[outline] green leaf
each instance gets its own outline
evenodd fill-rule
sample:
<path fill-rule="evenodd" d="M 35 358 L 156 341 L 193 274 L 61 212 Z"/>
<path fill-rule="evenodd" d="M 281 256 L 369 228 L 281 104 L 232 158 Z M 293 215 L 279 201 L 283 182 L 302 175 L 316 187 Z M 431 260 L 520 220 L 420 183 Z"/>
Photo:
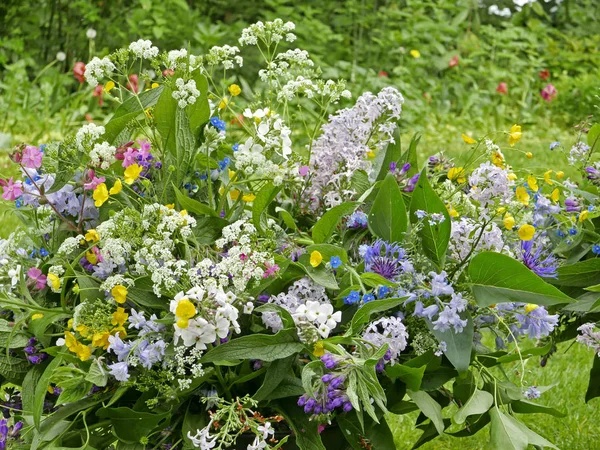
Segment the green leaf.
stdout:
<path fill-rule="evenodd" d="M 407 229 L 407 219 L 406 210 L 401 190 L 392 174 L 388 174 L 382 183 L 368 216 L 368 222 L 369 228 L 374 235 L 388 242 L 401 242 Z"/>
<path fill-rule="evenodd" d="M 32 366 L 27 360 L 12 356 L 7 357 L 5 352 L 0 352 L 0 374 L 9 382 L 16 384 L 20 384 Z"/>
<path fill-rule="evenodd" d="M 79 286 L 80 297 L 82 301 L 87 301 L 92 302 L 100 298 L 104 298 L 104 295 L 100 293 L 99 287 L 100 283 L 89 276 L 82 274 L 78 273 L 76 277 L 77 277 L 77 283 Z"/>
<path fill-rule="evenodd" d="M 392 309 L 402 304 L 407 299 L 404 297 L 402 298 L 395 298 L 376 300 L 367 303 L 362 306 L 356 311 L 344 336 L 350 336 L 357 335 L 365 324 L 370 321 L 370 316 L 374 314 Z"/>
<path fill-rule="evenodd" d="M 421 239 L 425 255 L 429 258 L 439 267 L 443 267 L 445 257 L 449 242 L 451 231 L 451 220 L 445 205 L 431 186 L 427 178 L 426 169 L 423 169 L 413 192 L 410 207 L 410 219 L 411 223 L 417 223 L 419 220 L 416 215 L 416 211 L 421 210 L 429 214 L 442 214 L 444 218 L 443 222 L 433 225 L 430 224 L 428 218 L 422 219 L 422 224 L 418 234 Z"/>
<path fill-rule="evenodd" d="M 103 366 L 100 360 L 97 359 L 92 362 L 89 371 L 85 379 L 86 380 L 99 387 L 105 387 L 108 381 L 108 373 Z"/>
<path fill-rule="evenodd" d="M 511 403 L 511 407 L 513 412 L 523 414 L 541 413 L 551 415 L 555 417 L 566 417 L 566 414 L 551 407 L 544 405 L 538 404 L 525 400 L 521 400 L 519 401 L 515 401 Z"/>
<path fill-rule="evenodd" d="M 290 426 L 294 433 L 296 444 L 300 450 L 327 450 L 322 442 L 318 429 L 318 422 L 310 419 L 309 415 L 305 414 L 303 410 L 296 404 L 294 399 L 286 402 L 282 401 L 278 402 L 274 407 L 285 417 L 286 421 Z"/>
<path fill-rule="evenodd" d="M 230 225 L 228 221 L 219 217 L 216 217 L 212 216 L 205 216 L 196 218 L 196 225 L 193 229 L 194 236 L 198 244 L 203 245 L 213 245 L 217 239 L 219 239 L 222 235 L 222 230 L 225 226 Z"/>
<path fill-rule="evenodd" d="M 47 365 L 42 375 L 38 379 L 35 389 L 32 411 L 31 411 L 36 429 L 40 430 L 40 423 L 47 389 L 50 383 L 50 380 L 56 368 L 60 366 L 62 362 L 62 357 L 57 356 Z"/>
<path fill-rule="evenodd" d="M 218 213 L 208 206 L 196 200 L 189 197 L 184 194 L 173 184 L 173 188 L 178 202 L 182 209 L 184 209 L 193 214 L 203 216 L 201 215 L 206 215 L 215 217 L 219 217 Z"/>
<path fill-rule="evenodd" d="M 195 448 L 191 441 L 188 437 L 188 433 L 191 433 L 192 436 L 196 435 L 197 430 L 204 428 L 208 422 L 209 418 L 208 414 L 205 412 L 201 414 L 191 412 L 190 410 L 191 402 L 186 411 L 183 422 L 182 427 L 181 434 L 183 442 L 184 448 L 190 450 Z"/>
<path fill-rule="evenodd" d="M 112 144 L 115 144 L 114 140 L 128 124 L 132 120 L 142 113 L 148 108 L 156 104 L 163 91 L 163 86 L 142 92 L 138 95 L 132 95 L 119 106 L 110 120 L 105 126 L 105 132 L 102 138 Z"/>
<path fill-rule="evenodd" d="M 268 362 L 287 357 L 304 350 L 304 345 L 298 341 L 295 328 L 288 328 L 280 331 L 276 335 L 257 334 L 244 336 L 230 341 L 226 343 L 213 348 L 202 357 L 201 362 L 204 363 L 222 360 L 249 359 L 256 359 Z"/>
<path fill-rule="evenodd" d="M 478 305 L 483 306 L 507 302 L 518 302 L 549 306 L 556 304 L 570 303 L 574 300 L 553 286 L 547 283 L 520 262 L 506 255 L 493 252 L 483 252 L 476 255 L 471 261 L 468 268 L 468 272 L 472 286 L 472 290 Z"/>
<path fill-rule="evenodd" d="M 267 226 L 266 221 L 263 216 L 269 205 L 275 198 L 283 186 L 275 186 L 269 182 L 259 190 L 253 202 L 252 213 L 252 219 L 255 227 L 262 232 Z"/>
<path fill-rule="evenodd" d="M 397 284 L 389 280 L 376 273 L 369 272 L 365 272 L 360 275 L 362 282 L 366 285 L 372 287 L 386 286 L 393 287 Z"/>
<path fill-rule="evenodd" d="M 411 139 L 408 150 L 403 154 L 399 161 L 398 165 L 403 165 L 408 162 L 411 166 L 408 172 L 407 171 L 407 176 L 412 176 L 419 172 L 418 164 L 417 151 L 417 147 L 422 136 L 418 133 L 415 133 Z"/>
<path fill-rule="evenodd" d="M 595 124 L 588 130 L 587 141 L 589 146 L 592 147 L 593 151 L 597 149 L 597 144 L 600 139 L 600 124 Z"/>
<path fill-rule="evenodd" d="M 600 284 L 600 258 L 592 258 L 572 264 L 562 266 L 557 269 L 558 279 L 549 279 L 549 282 L 556 285 L 561 286 L 583 287 L 584 288 L 595 285 Z"/>
<path fill-rule="evenodd" d="M 337 415 L 337 422 L 344 436 L 350 445 L 355 449 L 364 449 L 362 442 L 362 437 L 366 438 L 372 446 L 373 449 L 392 449 L 396 448 L 394 442 L 393 435 L 385 419 L 381 418 L 378 424 L 369 417 L 365 418 L 364 431 L 361 426 L 360 422 L 355 411 L 344 414 Z"/>
<path fill-rule="evenodd" d="M 21 331 L 17 331 L 14 325 L 9 325 L 9 322 L 3 319 L 0 319 L 0 346 L 2 350 L 6 350 L 6 348 L 20 348 L 28 346 L 29 337 Z M 31 323 L 37 322 L 35 320 L 30 322 Z"/>
<path fill-rule="evenodd" d="M 177 109 L 177 102 L 172 96 L 172 91 L 168 86 L 164 86 L 162 93 L 159 98 L 155 107 L 153 117 L 156 128 L 162 137 L 163 143 L 163 148 L 165 153 L 169 153 L 174 152 L 175 146 L 175 117 Z"/>
<path fill-rule="evenodd" d="M 491 424 L 490 435 L 491 448 L 507 450 L 526 450 L 528 445 L 528 439 L 522 432 L 517 420 L 510 416 L 508 416 L 503 413 L 496 407 L 490 410 Z"/>
<path fill-rule="evenodd" d="M 169 165 L 174 165 L 176 169 L 174 183 L 176 186 L 180 186 L 185 178 L 186 174 L 196 150 L 195 140 L 190 128 L 190 122 L 185 109 L 177 108 L 175 116 L 175 138 L 176 150 L 174 155 L 172 153 L 169 161 Z M 176 158 L 173 161 L 173 155 Z"/>
<path fill-rule="evenodd" d="M 453 419 L 456 424 L 463 424 L 469 415 L 479 415 L 488 411 L 494 402 L 493 396 L 488 392 L 475 389 L 472 395 L 462 407 L 454 414 Z"/>
<path fill-rule="evenodd" d="M 171 415 L 169 411 L 160 414 L 156 414 L 147 412 L 135 411 L 127 407 L 119 407 L 117 408 L 102 408 L 96 411 L 96 417 L 109 419 L 112 424 L 114 433 L 121 441 L 131 444 L 138 443 L 143 437 L 147 437 L 154 428 L 162 421 Z"/>
<path fill-rule="evenodd" d="M 310 255 L 314 251 L 319 251 L 323 258 L 323 264 L 329 262 L 332 256 L 338 256 L 343 263 L 348 263 L 348 257 L 346 252 L 343 248 L 330 244 L 314 244 L 306 247 L 306 253 Z"/>
<path fill-rule="evenodd" d="M 459 373 L 463 373 L 467 371 L 470 364 L 473 341 L 474 330 L 472 318 L 468 312 L 464 312 L 460 314 L 462 320 L 467 319 L 467 324 L 461 333 L 457 333 L 451 328 L 443 332 L 434 329 L 434 325 L 427 321 L 427 325 L 432 333 L 440 343 L 445 341 L 446 347 L 444 353 L 449 360 Z"/>
<path fill-rule="evenodd" d="M 356 208 L 360 205 L 360 202 L 346 202 L 332 208 L 323 215 L 314 225 L 312 231 L 312 237 L 314 242 L 318 244 L 326 242 L 328 240 L 343 217 L 354 212 Z"/>
<path fill-rule="evenodd" d="M 593 398 L 600 397 L 600 357 L 594 356 L 593 361 L 593 365 L 590 371 L 590 376 L 588 386 L 585 397 L 585 401 L 586 403 L 593 399 Z"/>
<path fill-rule="evenodd" d="M 318 267 L 313 267 L 310 263 L 310 254 L 305 253 L 300 256 L 298 262 L 290 264 L 290 266 L 294 266 L 301 267 L 308 276 L 316 283 L 328 289 L 336 290 L 340 289 L 332 272 L 326 268 L 326 261 L 323 261 Z"/>
<path fill-rule="evenodd" d="M 398 163 L 402 156 L 402 151 L 400 131 L 397 125 L 394 130 L 393 136 L 394 142 L 390 142 L 387 146 L 383 159 L 379 167 L 378 174 L 376 179 L 379 181 L 384 179 L 389 171 L 389 167 L 392 162 Z"/>
<path fill-rule="evenodd" d="M 417 391 L 407 390 L 407 393 L 411 399 L 419 408 L 425 416 L 429 418 L 434 425 L 439 435 L 444 433 L 445 428 L 443 418 L 441 411 L 442 409 L 439 403 L 434 400 L 430 395 L 423 391 Z"/>
<path fill-rule="evenodd" d="M 297 226 L 293 217 L 288 211 L 280 207 L 276 207 L 275 210 L 278 213 L 285 224 L 290 230 L 295 231 L 297 230 Z"/>
<path fill-rule="evenodd" d="M 287 375 L 281 382 L 274 390 L 270 393 L 269 398 L 270 401 L 283 398 L 292 397 L 297 398 L 305 393 L 301 380 L 294 376 Z"/>
<path fill-rule="evenodd" d="M 399 379 L 406 384 L 407 389 L 414 391 L 419 391 L 426 367 L 425 365 L 420 367 L 411 367 L 400 364 L 393 364 L 395 365 L 386 367 L 385 372 L 392 380 Z"/>
<path fill-rule="evenodd" d="M 260 401 L 269 399 L 270 394 L 275 390 L 290 371 L 293 363 L 295 359 L 295 355 L 292 355 L 286 358 L 278 359 L 272 362 L 267 369 L 263 383 L 256 393 L 252 396 L 255 400 Z"/>
<path fill-rule="evenodd" d="M 195 103 L 187 106 L 187 113 L 189 118 L 190 128 L 194 137 L 196 138 L 200 135 L 201 127 L 210 119 L 210 108 L 207 95 L 208 89 L 208 82 L 205 76 L 201 74 L 198 68 L 193 74 L 193 79 L 196 83 L 196 86 L 201 95 L 197 98 Z"/>

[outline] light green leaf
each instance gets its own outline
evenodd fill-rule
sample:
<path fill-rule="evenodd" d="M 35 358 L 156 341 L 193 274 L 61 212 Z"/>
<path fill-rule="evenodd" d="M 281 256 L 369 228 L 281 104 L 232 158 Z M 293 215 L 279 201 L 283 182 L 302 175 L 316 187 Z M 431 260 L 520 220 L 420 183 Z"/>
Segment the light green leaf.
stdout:
<path fill-rule="evenodd" d="M 407 389 L 414 391 L 418 391 L 421 387 L 421 383 L 426 367 L 426 365 L 419 367 L 411 367 L 401 364 L 393 364 L 395 365 L 386 367 L 385 372 L 392 380 L 399 379 L 406 384 Z"/>
<path fill-rule="evenodd" d="M 427 325 L 432 333 L 437 338 L 438 342 L 446 342 L 446 348 L 444 353 L 448 359 L 453 365 L 459 373 L 463 373 L 467 371 L 470 364 L 474 330 L 472 318 L 468 312 L 464 312 L 460 314 L 462 320 L 467 320 L 467 324 L 463 331 L 457 334 L 453 328 L 451 328 L 443 332 L 434 329 L 434 325 L 427 321 Z"/>
<path fill-rule="evenodd" d="M 374 235 L 388 242 L 401 242 L 407 229 L 407 215 L 402 193 L 393 175 L 389 173 L 382 183 L 368 216 L 368 222 L 369 228 Z"/>
<path fill-rule="evenodd" d="M 215 217 L 218 217 L 218 213 L 208 206 L 196 200 L 189 197 L 184 194 L 173 184 L 173 188 L 175 192 L 176 198 L 182 209 L 184 209 L 190 213 L 197 215 L 207 215 Z"/>
<path fill-rule="evenodd" d="M 408 395 L 419 408 L 425 416 L 431 420 L 439 434 L 443 434 L 445 428 L 443 418 L 441 411 L 442 409 L 439 403 L 433 399 L 430 395 L 423 391 L 417 391 L 407 390 Z"/>
<path fill-rule="evenodd" d="M 351 336 L 359 334 L 363 326 L 370 320 L 370 316 L 373 314 L 389 310 L 401 305 L 406 299 L 405 297 L 401 298 L 395 298 L 376 300 L 366 303 L 357 310 L 352 319 L 347 331 L 346 331 L 345 336 Z"/>
<path fill-rule="evenodd" d="M 494 400 L 492 395 L 488 392 L 475 389 L 471 397 L 467 401 L 453 416 L 455 423 L 459 424 L 463 424 L 469 415 L 478 415 L 487 412 L 492 405 Z"/>
<path fill-rule="evenodd" d="M 528 445 L 528 439 L 522 431 L 517 420 L 510 416 L 503 414 L 496 406 L 490 410 L 491 423 L 490 434 L 490 441 L 492 448 L 506 450 L 526 450 Z"/>
<path fill-rule="evenodd" d="M 334 207 L 325 213 L 317 222 L 313 227 L 312 234 L 313 241 L 318 244 L 326 242 L 333 233 L 338 224 L 344 216 L 352 213 L 361 204 L 358 202 L 347 202 Z"/>
<path fill-rule="evenodd" d="M 252 213 L 252 219 L 255 227 L 260 231 L 264 230 L 267 226 L 264 214 L 269 205 L 274 199 L 283 186 L 275 186 L 269 182 L 256 194 L 256 197 L 253 202 Z"/>

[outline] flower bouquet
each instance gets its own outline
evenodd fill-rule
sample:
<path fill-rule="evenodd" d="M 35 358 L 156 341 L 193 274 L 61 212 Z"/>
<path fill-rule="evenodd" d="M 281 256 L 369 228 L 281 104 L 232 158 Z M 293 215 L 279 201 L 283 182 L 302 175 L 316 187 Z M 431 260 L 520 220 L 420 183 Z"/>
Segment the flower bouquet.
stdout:
<path fill-rule="evenodd" d="M 419 167 L 416 135 L 403 151 L 398 126 L 404 99 L 394 87 L 360 95 L 354 103 L 343 81 L 325 80 L 305 50 L 287 49 L 295 37 L 293 24 L 277 20 L 245 28 L 238 42 L 265 57 L 254 89 L 240 76 L 243 63 L 238 46 L 214 47 L 200 57 L 184 49 L 162 52 L 143 39 L 102 59 L 95 57 L 85 68 L 85 80 L 117 106 L 105 125 L 87 124 L 60 143 L 19 146 L 11 156 L 22 175 L 2 180 L 3 195 L 26 225 L 0 243 L 1 338 L 6 349 L 0 357 L 4 418 L 0 425 L 1 448 L 54 449 L 395 449 L 390 416 L 420 410 L 415 427 L 423 432 L 416 447 L 446 432 L 458 438 L 475 434 L 489 424 L 493 448 L 554 447 L 516 418 L 515 413 L 561 413 L 533 401 L 550 388 L 531 384 L 524 361 L 539 357 L 544 365 L 559 341 L 573 338 L 582 324 L 580 340 L 598 350 L 599 337 L 590 318 L 598 307 L 598 281 L 597 189 L 599 168 L 589 162 L 599 136 L 597 125 L 569 152 L 592 182 L 576 184 L 553 170 L 537 175 L 511 168 L 500 145 L 516 146 L 522 135 L 519 126 L 477 140 L 463 134 L 466 155 L 457 163 L 438 153 Z M 139 77 L 138 91 L 127 87 L 132 73 Z M 588 397 L 600 395 L 592 385 Z"/>

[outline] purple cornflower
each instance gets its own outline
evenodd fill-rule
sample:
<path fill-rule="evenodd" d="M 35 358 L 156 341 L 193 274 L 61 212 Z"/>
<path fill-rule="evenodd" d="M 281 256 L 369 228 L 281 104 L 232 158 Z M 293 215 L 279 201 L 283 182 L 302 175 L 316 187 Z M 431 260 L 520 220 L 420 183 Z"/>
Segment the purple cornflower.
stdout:
<path fill-rule="evenodd" d="M 540 245 L 537 245 L 534 252 L 534 239 L 527 241 L 521 241 L 521 251 L 519 256 L 523 263 L 523 264 L 540 277 L 551 278 L 557 278 L 557 260 L 554 255 Z"/>
<path fill-rule="evenodd" d="M 389 280 L 395 280 L 403 271 L 403 266 L 402 264 L 405 260 L 406 254 L 405 250 L 396 244 L 391 244 L 379 239 L 370 246 L 363 247 L 361 251 L 365 264 L 365 272 L 371 272 L 376 273 Z"/>

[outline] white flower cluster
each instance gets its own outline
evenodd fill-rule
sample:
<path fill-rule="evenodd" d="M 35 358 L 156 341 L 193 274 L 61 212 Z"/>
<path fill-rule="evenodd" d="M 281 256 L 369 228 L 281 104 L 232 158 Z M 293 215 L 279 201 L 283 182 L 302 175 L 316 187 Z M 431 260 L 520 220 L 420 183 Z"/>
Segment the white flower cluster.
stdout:
<path fill-rule="evenodd" d="M 257 45 L 259 40 L 269 46 L 272 44 L 277 43 L 284 39 L 288 42 L 294 42 L 297 36 L 291 32 L 295 30 L 295 24 L 291 22 L 284 23 L 281 19 L 278 18 L 273 21 L 269 21 L 265 23 L 260 21 L 243 30 L 239 41 L 241 45 Z"/>
<path fill-rule="evenodd" d="M 57 255 L 64 256 L 68 256 L 72 254 L 79 246 L 82 241 L 84 241 L 84 235 L 79 235 L 75 237 L 70 237 L 66 238 L 60 246 L 57 252 Z"/>
<path fill-rule="evenodd" d="M 109 292 L 116 286 L 119 285 L 129 287 L 134 287 L 135 283 L 133 279 L 126 277 L 121 274 L 116 274 L 109 277 L 100 285 L 100 289 Z"/>
<path fill-rule="evenodd" d="M 259 78 L 265 82 L 272 78 L 280 78 L 289 79 L 293 78 L 294 73 L 302 75 L 311 78 L 315 75 L 314 63 L 310 58 L 308 52 L 304 50 L 296 49 L 280 53 L 275 57 L 274 61 L 267 63 L 267 68 L 259 70 Z"/>
<path fill-rule="evenodd" d="M 84 77 L 90 86 L 95 87 L 98 85 L 98 80 L 106 76 L 110 76 L 116 69 L 115 65 L 114 65 L 107 56 L 101 59 L 95 56 L 86 66 L 84 74 Z"/>
<path fill-rule="evenodd" d="M 92 123 L 84 125 L 77 131 L 75 138 L 76 144 L 80 151 L 84 151 L 89 148 L 105 133 L 105 129 L 103 126 L 99 126 Z"/>
<path fill-rule="evenodd" d="M 372 166 L 369 156 L 383 150 L 389 143 L 393 142 L 393 134 L 402 110 L 403 97 L 394 87 L 385 87 L 377 95 L 367 92 L 360 97 L 352 108 L 342 109 L 330 118 L 330 122 L 322 126 L 323 134 L 314 142 L 310 163 L 312 176 L 308 190 L 307 206 L 316 211 L 324 206 L 333 207 L 349 199 L 354 193 L 350 186 L 350 181 L 356 170 L 370 171 Z"/>
<path fill-rule="evenodd" d="M 188 105 L 194 104 L 200 94 L 198 89 L 194 80 L 190 80 L 186 83 L 182 78 L 178 78 L 175 83 L 177 90 L 173 91 L 172 96 L 174 99 L 178 101 L 178 106 L 183 109 Z"/>
<path fill-rule="evenodd" d="M 407 340 L 409 336 L 405 326 L 400 318 L 396 317 L 384 317 L 372 323 L 366 328 L 363 334 L 363 339 L 371 343 L 378 349 L 384 345 L 388 344 L 389 359 L 393 365 L 397 361 L 400 354 L 407 346 Z"/>
<path fill-rule="evenodd" d="M 95 144 L 89 154 L 91 162 L 94 166 L 99 167 L 105 170 L 109 168 L 111 164 L 116 161 L 115 152 L 116 154 L 116 147 L 112 146 L 107 142 L 104 142 Z"/>
<path fill-rule="evenodd" d="M 223 46 L 215 46 L 211 48 L 206 56 L 206 63 L 209 65 L 223 65 L 225 69 L 233 69 L 236 64 L 241 68 L 243 65 L 243 59 L 241 56 L 237 55 L 240 51 L 237 46 L 232 46 L 227 45 Z"/>
<path fill-rule="evenodd" d="M 322 103 L 336 103 L 342 97 L 347 98 L 351 98 L 351 92 L 345 89 L 345 81 L 341 80 L 336 82 L 332 80 L 312 80 L 299 75 L 295 80 L 290 80 L 282 87 L 278 94 L 278 100 L 280 101 L 293 99 L 297 94 L 302 94 L 310 99 L 316 96 L 324 97 Z"/>
<path fill-rule="evenodd" d="M 580 163 L 586 160 L 589 156 L 590 146 L 582 142 L 578 142 L 570 148 L 568 160 L 571 165 L 575 165 Z"/>
<path fill-rule="evenodd" d="M 146 40 L 140 39 L 139 41 L 133 42 L 129 45 L 129 48 L 136 57 L 146 59 L 150 59 L 155 57 L 159 54 L 159 49 L 155 46 L 153 46 L 151 40 Z"/>
<path fill-rule="evenodd" d="M 449 245 L 449 251 L 452 258 L 458 261 L 463 261 L 470 254 L 473 256 L 482 251 L 491 251 L 509 253 L 511 252 L 505 248 L 502 232 L 497 225 L 493 222 L 489 224 L 482 230 L 482 224 L 470 218 L 462 218 L 457 221 L 452 221 L 452 226 L 451 237 Z"/>
<path fill-rule="evenodd" d="M 507 170 L 496 166 L 489 162 L 485 162 L 475 169 L 469 177 L 469 181 L 470 187 L 469 196 L 480 204 L 482 217 L 489 218 L 488 213 L 495 205 L 504 205 L 509 204 L 514 194 L 513 190 L 514 181 L 510 179 L 509 174 Z"/>

